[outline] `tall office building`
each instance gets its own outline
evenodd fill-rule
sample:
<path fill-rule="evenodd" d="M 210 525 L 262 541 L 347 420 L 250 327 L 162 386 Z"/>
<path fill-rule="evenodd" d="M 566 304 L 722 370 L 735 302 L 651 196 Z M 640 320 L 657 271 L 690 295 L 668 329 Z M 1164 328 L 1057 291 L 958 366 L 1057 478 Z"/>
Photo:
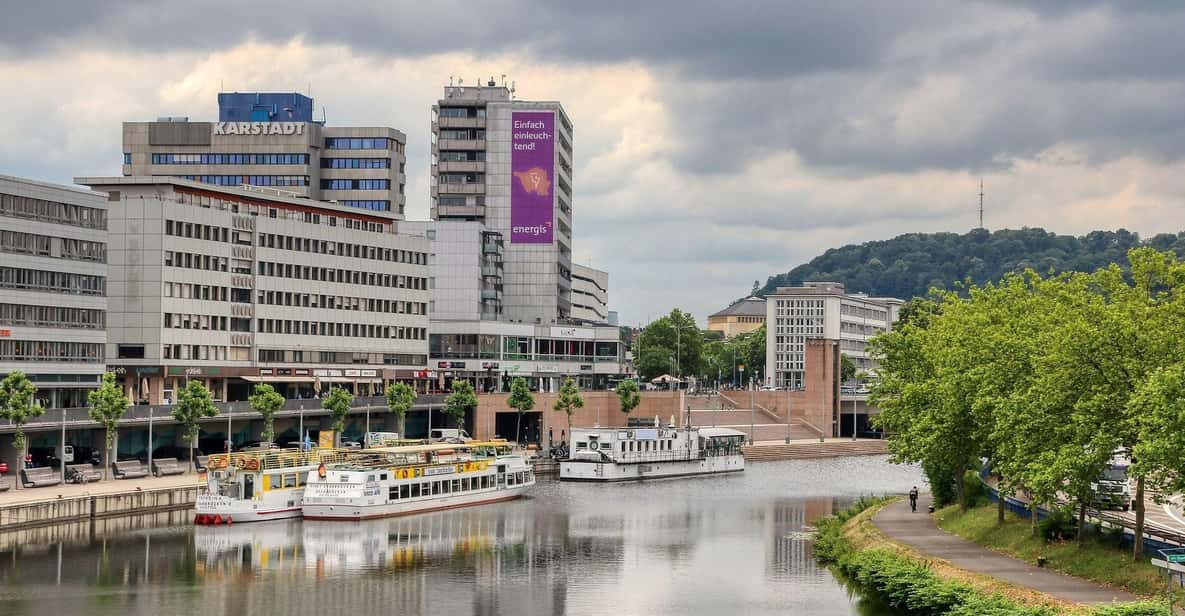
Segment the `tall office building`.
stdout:
<path fill-rule="evenodd" d="M 104 369 L 106 333 L 107 245 L 107 197 L 99 193 L 0 175 L 0 321 L 0 377 L 14 370 L 23 371 L 38 388 L 38 396 L 45 408 L 78 407 L 85 405 L 87 392 L 97 387 Z"/>
<path fill-rule="evenodd" d="M 578 264 L 573 264 L 572 312 L 571 317 L 574 321 L 587 323 L 604 324 L 609 323 L 608 296 L 609 276 L 607 272 Z"/>
<path fill-rule="evenodd" d="M 220 93 L 219 98 L 219 118 L 217 122 L 192 122 L 186 117 L 163 117 L 154 122 L 125 122 L 123 126 L 123 176 L 172 176 L 220 186 L 248 185 L 278 187 L 315 200 L 326 201 L 353 208 L 376 211 L 402 218 L 405 206 L 405 134 L 388 127 L 332 127 L 313 119 L 313 99 L 297 93 Z"/>
<path fill-rule="evenodd" d="M 868 352 L 868 340 L 876 334 L 890 330 L 897 319 L 903 301 L 895 298 L 875 298 L 862 294 L 847 293 L 843 284 L 831 282 L 804 282 L 801 287 L 780 287 L 766 297 L 766 375 L 761 375 L 766 384 L 793 389 L 803 389 L 806 372 L 806 345 L 808 339 L 838 340 L 840 352 L 853 360 L 858 370 L 874 372 L 877 367 Z"/>
<path fill-rule="evenodd" d="M 338 385 L 362 394 L 377 394 L 390 381 L 413 381 L 426 366 L 429 297 L 428 238 L 398 233 L 393 215 L 311 200 L 274 189 L 214 186 L 170 177 L 119 177 L 111 178 L 77 178 L 77 182 L 108 193 L 110 258 L 108 361 L 134 399 L 159 404 L 173 399 L 187 380 L 202 379 L 221 400 L 245 400 L 253 383 L 270 382 L 290 398 Z"/>
<path fill-rule="evenodd" d="M 544 325 L 567 322 L 572 316 L 572 194 L 573 127 L 560 103 L 517 100 L 510 89 L 491 80 L 487 85 L 445 87 L 444 96 L 433 107 L 431 212 L 434 220 L 480 222 L 504 241 L 501 272 L 482 281 L 483 301 L 480 312 L 500 320 Z"/>

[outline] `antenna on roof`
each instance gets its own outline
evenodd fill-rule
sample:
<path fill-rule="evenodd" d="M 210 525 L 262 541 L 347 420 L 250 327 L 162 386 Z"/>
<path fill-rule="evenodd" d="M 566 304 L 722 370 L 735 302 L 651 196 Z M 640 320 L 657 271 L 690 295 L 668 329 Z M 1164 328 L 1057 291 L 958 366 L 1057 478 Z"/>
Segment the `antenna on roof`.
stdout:
<path fill-rule="evenodd" d="M 983 213 L 984 215 L 984 187 L 982 177 L 980 180 L 980 189 L 978 194 L 979 198 L 979 228 L 984 229 Z"/>
<path fill-rule="evenodd" d="M 450 87 L 454 85 L 454 76 L 450 75 L 449 78 L 449 83 Z"/>

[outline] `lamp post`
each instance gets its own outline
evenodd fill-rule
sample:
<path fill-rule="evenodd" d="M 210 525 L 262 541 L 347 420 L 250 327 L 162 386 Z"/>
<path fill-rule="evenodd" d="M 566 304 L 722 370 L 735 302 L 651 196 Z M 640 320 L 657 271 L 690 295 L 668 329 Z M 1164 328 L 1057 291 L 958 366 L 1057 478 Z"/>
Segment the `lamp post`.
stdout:
<path fill-rule="evenodd" d="M 66 435 L 65 437 L 66 427 L 66 408 L 62 407 L 62 413 L 60 447 L 59 467 L 60 465 L 60 482 L 64 484 L 65 482 L 65 470 L 66 466 L 65 457 Z"/>
<path fill-rule="evenodd" d="M 147 457 L 149 470 L 151 471 L 152 467 L 153 457 L 153 408 L 150 404 L 149 410 L 150 414 L 149 416 L 148 435 L 148 450 Z"/>

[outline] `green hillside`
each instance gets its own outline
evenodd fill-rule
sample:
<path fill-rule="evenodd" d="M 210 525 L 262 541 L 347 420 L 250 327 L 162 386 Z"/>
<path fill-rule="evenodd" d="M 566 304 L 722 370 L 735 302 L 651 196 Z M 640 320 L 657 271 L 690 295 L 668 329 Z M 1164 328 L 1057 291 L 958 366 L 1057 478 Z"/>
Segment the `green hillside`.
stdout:
<path fill-rule="evenodd" d="M 1114 262 L 1126 264 L 1126 251 L 1144 245 L 1185 255 L 1185 233 L 1157 235 L 1146 240 L 1127 230 L 1091 232 L 1083 236 L 1057 235 L 1036 227 L 1016 230 L 973 230 L 966 234 L 946 233 L 912 233 L 885 240 L 831 249 L 820 256 L 783 274 L 771 276 L 756 294 L 764 296 L 779 286 L 798 285 L 805 281 L 832 281 L 844 283 L 849 291 L 906 299 L 925 295 L 930 287 L 950 288 L 953 282 L 969 278 L 978 284 L 999 280 L 1005 274 L 1031 267 L 1044 274 L 1050 271 L 1090 271 Z"/>

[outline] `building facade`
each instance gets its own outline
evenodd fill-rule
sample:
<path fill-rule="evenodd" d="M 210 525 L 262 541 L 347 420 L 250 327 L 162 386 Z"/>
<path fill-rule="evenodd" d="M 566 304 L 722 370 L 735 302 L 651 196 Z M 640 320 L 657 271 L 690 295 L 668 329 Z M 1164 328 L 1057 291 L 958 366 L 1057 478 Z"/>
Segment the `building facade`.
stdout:
<path fill-rule="evenodd" d="M 337 384 L 361 395 L 377 393 L 386 381 L 412 380 L 427 366 L 429 292 L 428 238 L 397 233 L 399 225 L 391 213 L 375 213 L 260 188 L 215 186 L 174 178 L 77 178 L 77 182 L 108 193 L 110 235 L 108 345 L 108 361 L 134 400 L 157 404 L 172 402 L 187 380 L 202 379 L 220 400 L 245 400 L 253 383 L 269 382 L 290 398 L 313 395 Z"/>
<path fill-rule="evenodd" d="M 490 81 L 486 86 L 446 86 L 443 98 L 433 105 L 431 211 L 433 220 L 480 222 L 504 240 L 500 289 L 487 289 L 486 294 L 499 305 L 485 307 L 482 312 L 509 321 L 545 325 L 563 323 L 572 317 L 572 193 L 573 127 L 560 103 L 514 100 L 511 89 Z"/>
<path fill-rule="evenodd" d="M 805 347 L 809 339 L 822 339 L 838 341 L 840 354 L 849 356 L 859 370 L 875 373 L 876 366 L 868 351 L 868 341 L 872 336 L 890 330 L 897 319 L 903 301 L 895 298 L 875 298 L 860 294 L 848 294 L 842 284 L 831 282 L 804 282 L 801 287 L 780 287 L 766 298 L 766 367 L 765 384 L 794 389 L 802 389 L 807 369 Z"/>
<path fill-rule="evenodd" d="M 313 120 L 313 100 L 297 93 L 223 93 L 219 95 L 219 122 L 190 122 L 187 117 L 163 117 L 154 122 L 124 122 L 123 127 L 123 176 L 171 176 L 219 186 L 250 185 L 276 187 L 314 199 L 402 218 L 405 206 L 405 134 L 389 127 L 331 127 Z"/>
<path fill-rule="evenodd" d="M 0 378 L 13 371 L 22 371 L 38 388 L 37 396 L 44 408 L 83 407 L 87 393 L 97 387 L 104 369 L 107 317 L 108 260 L 107 239 L 107 200 L 104 194 L 0 175 L 0 363 Z"/>
<path fill-rule="evenodd" d="M 766 302 L 764 298 L 754 297 L 749 297 L 734 303 L 725 309 L 708 316 L 708 331 L 721 331 L 725 338 L 729 338 L 758 330 L 766 321 Z"/>
<path fill-rule="evenodd" d="M 608 303 L 609 276 L 607 272 L 578 264 L 573 264 L 572 277 L 572 309 L 571 318 L 575 321 L 587 323 L 611 324 Z"/>

